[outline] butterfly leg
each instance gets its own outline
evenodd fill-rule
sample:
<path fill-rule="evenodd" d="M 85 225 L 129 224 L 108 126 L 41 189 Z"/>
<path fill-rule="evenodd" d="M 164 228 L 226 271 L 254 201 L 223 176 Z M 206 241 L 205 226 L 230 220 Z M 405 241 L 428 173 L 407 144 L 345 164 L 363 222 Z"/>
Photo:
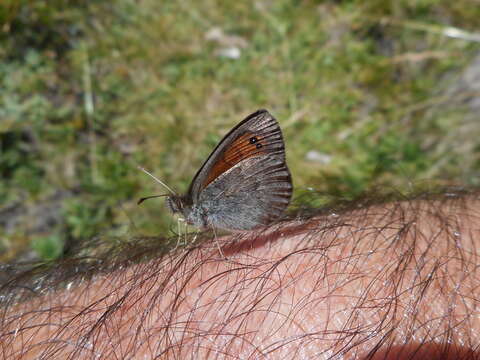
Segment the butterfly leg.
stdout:
<path fill-rule="evenodd" d="M 183 245 L 186 246 L 188 242 L 188 231 L 189 233 L 188 228 L 189 224 L 184 220 L 184 234 Z"/>
<path fill-rule="evenodd" d="M 198 235 L 200 232 L 200 230 L 196 230 L 196 231 L 192 240 L 192 243 L 195 243 L 196 239 L 197 239 Z"/>
<path fill-rule="evenodd" d="M 186 240 L 187 224 L 184 218 L 179 217 L 177 220 L 177 242 L 174 249 L 175 250 L 180 246 L 182 242 L 181 238 L 182 238 L 181 228 L 180 223 L 184 223 L 186 225 L 184 226 L 185 234 L 184 236 Z"/>
<path fill-rule="evenodd" d="M 218 249 L 221 256 L 222 257 L 225 259 L 226 259 L 226 257 L 223 252 L 219 243 L 217 239 L 217 235 L 215 229 L 215 227 L 212 227 L 214 233 L 215 241 L 216 244 Z"/>

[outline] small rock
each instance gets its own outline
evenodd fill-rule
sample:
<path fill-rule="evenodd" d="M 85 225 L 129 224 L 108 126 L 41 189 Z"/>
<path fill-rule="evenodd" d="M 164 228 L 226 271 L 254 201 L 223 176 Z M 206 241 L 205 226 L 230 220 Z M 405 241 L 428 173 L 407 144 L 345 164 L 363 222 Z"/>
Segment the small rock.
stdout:
<path fill-rule="evenodd" d="M 242 37 L 237 35 L 233 35 L 225 34 L 221 28 L 217 27 L 214 27 L 205 33 L 205 40 L 214 42 L 224 48 L 235 47 L 241 49 L 248 47 L 248 42 Z"/>
<path fill-rule="evenodd" d="M 327 154 L 321 153 L 315 150 L 309 150 L 304 158 L 308 161 L 324 164 L 328 164 L 332 161 L 332 156 Z"/>
<path fill-rule="evenodd" d="M 215 53 L 216 56 L 223 57 L 231 59 L 239 59 L 241 55 L 241 51 L 239 48 L 235 47 L 226 47 L 228 48 L 224 48 L 216 50 Z"/>

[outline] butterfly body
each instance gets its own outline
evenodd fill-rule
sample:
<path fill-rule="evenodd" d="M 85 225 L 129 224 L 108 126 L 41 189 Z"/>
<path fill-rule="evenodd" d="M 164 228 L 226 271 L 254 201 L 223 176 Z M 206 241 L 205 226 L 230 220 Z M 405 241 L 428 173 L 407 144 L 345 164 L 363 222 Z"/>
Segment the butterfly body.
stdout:
<path fill-rule="evenodd" d="M 285 148 L 280 128 L 274 117 L 267 110 L 259 110 L 249 116 L 229 132 L 218 145 L 195 176 L 186 195 L 182 196 L 174 195 L 167 198 L 167 205 L 173 213 L 180 213 L 188 223 L 201 228 L 211 227 L 229 230 L 249 230 L 267 225 L 279 217 L 288 205 L 292 194 L 291 176 L 285 161 Z"/>

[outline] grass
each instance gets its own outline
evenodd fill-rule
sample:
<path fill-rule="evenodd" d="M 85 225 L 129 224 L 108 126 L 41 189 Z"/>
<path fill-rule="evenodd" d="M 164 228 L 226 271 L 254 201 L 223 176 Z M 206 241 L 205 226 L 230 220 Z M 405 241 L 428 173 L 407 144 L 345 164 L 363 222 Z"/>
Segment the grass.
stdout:
<path fill-rule="evenodd" d="M 479 91 L 465 80 L 464 73 L 480 49 L 479 41 L 448 36 L 449 26 L 476 35 L 480 9 L 463 0 L 451 4 L 443 1 L 274 1 L 234 2 L 209 0 L 197 3 L 120 0 L 114 1 L 9 1 L 0 6 L 1 35 L 0 60 L 0 182 L 1 247 L 6 260 L 32 248 L 40 258 L 50 259 L 79 242 L 99 235 L 140 233 L 149 235 L 162 233 L 176 226 L 161 200 L 152 200 L 139 207 L 135 203 L 139 197 L 165 191 L 135 168 L 140 164 L 181 193 L 186 190 L 196 170 L 227 131 L 245 116 L 259 108 L 267 108 L 280 120 L 287 147 L 287 156 L 298 198 L 312 187 L 317 192 L 348 200 L 377 185 L 407 191 L 427 181 L 430 185 L 452 183 L 479 186 L 480 154 L 478 119 L 474 115 L 473 102 Z M 236 47 L 241 55 L 236 59 L 219 55 L 227 47 Z M 215 28 L 222 29 L 216 39 L 210 39 Z M 317 155 L 322 161 L 309 160 L 308 153 Z"/>

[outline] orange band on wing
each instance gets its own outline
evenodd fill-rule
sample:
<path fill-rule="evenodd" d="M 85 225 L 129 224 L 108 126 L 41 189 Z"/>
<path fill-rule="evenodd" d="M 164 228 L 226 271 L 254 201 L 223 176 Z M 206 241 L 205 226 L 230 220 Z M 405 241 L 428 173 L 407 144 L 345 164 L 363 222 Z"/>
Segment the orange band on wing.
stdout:
<path fill-rule="evenodd" d="M 257 136 L 253 133 L 249 132 L 240 136 L 226 148 L 209 172 L 207 178 L 203 184 L 202 188 L 204 188 L 222 174 L 243 160 L 252 157 L 267 153 L 264 139 Z"/>

